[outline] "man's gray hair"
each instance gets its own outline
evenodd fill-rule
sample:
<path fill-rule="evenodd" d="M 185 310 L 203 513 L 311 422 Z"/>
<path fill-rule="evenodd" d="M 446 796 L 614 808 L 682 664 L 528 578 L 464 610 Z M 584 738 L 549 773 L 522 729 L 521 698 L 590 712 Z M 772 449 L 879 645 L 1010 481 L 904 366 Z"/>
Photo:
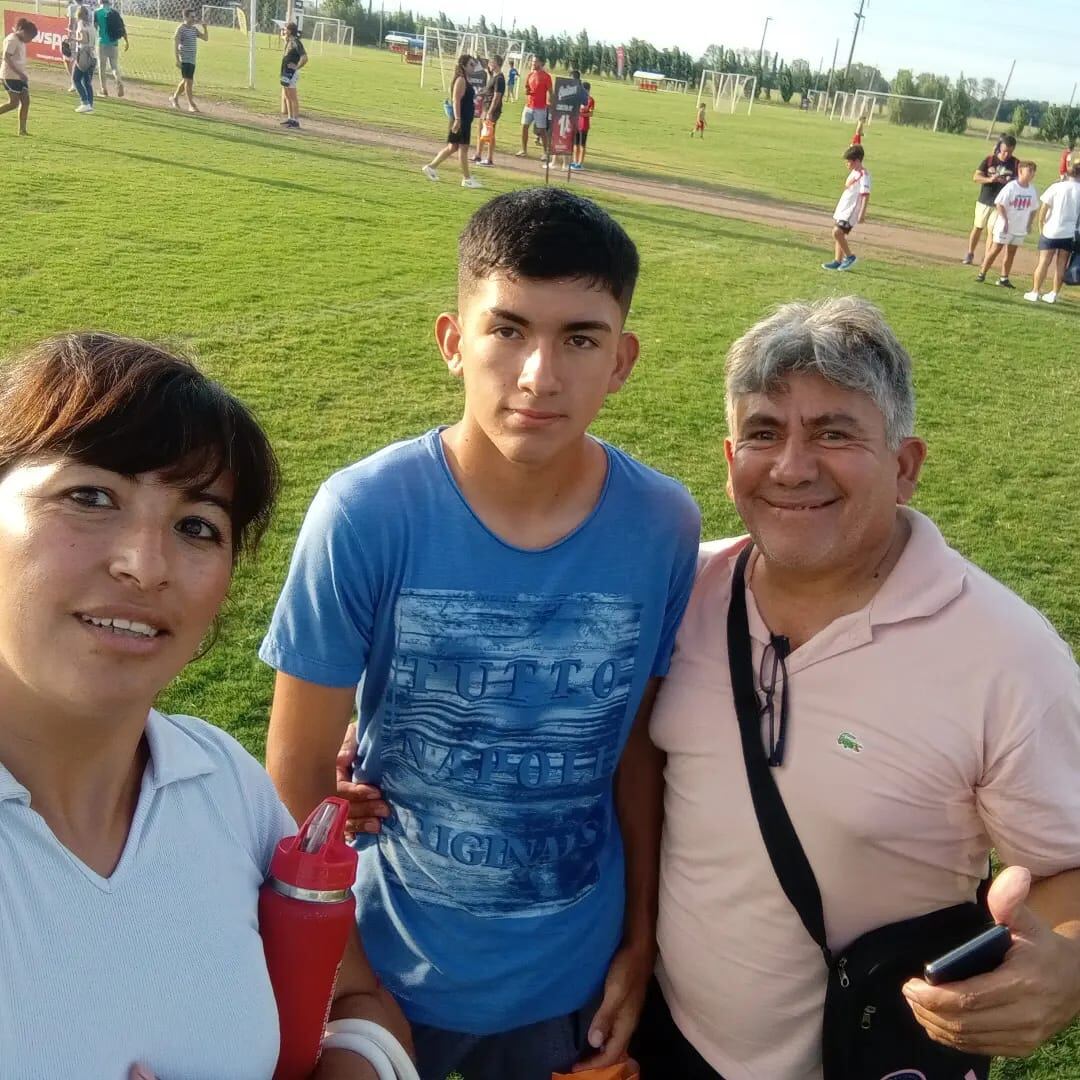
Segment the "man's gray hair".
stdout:
<path fill-rule="evenodd" d="M 837 386 L 866 393 L 882 412 L 889 448 L 896 450 L 904 438 L 914 434 L 915 406 L 910 357 L 874 305 L 853 295 L 811 302 L 794 302 L 783 305 L 744 334 L 731 347 L 726 358 L 726 405 L 728 426 L 731 431 L 735 401 L 745 394 L 773 392 L 792 374 L 815 373 Z"/>

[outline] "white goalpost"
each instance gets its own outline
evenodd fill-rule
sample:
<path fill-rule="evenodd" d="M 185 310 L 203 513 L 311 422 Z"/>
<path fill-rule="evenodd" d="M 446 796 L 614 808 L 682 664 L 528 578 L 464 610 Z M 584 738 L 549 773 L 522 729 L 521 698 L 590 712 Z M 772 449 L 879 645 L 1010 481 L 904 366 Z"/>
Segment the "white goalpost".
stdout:
<path fill-rule="evenodd" d="M 747 116 L 752 110 L 756 87 L 756 77 L 749 75 L 704 69 L 701 76 L 697 101 L 698 105 L 707 98 L 711 98 L 713 110 L 718 111 L 730 103 L 729 113 L 734 114 L 741 98 L 747 100 Z"/>
<path fill-rule="evenodd" d="M 844 119 L 853 95 L 851 92 L 838 91 L 833 94 L 829 115 L 831 119 Z"/>
<path fill-rule="evenodd" d="M 346 24 L 340 19 L 304 14 L 304 31 L 311 44 L 319 43 L 319 55 L 325 55 L 325 44 L 347 47 L 353 46 L 353 27 Z M 349 56 L 354 55 L 353 50 L 349 48 Z"/>
<path fill-rule="evenodd" d="M 198 10 L 202 21 L 209 26 L 224 27 L 232 29 L 244 29 L 244 22 L 240 8 L 236 5 L 204 5 Z"/>
<path fill-rule="evenodd" d="M 891 116 L 904 123 L 914 126 L 930 127 L 937 132 L 944 100 L 910 95 L 903 95 L 872 91 L 856 91 L 844 118 L 853 121 L 865 115 L 867 125 L 872 123 L 875 115 L 879 115 L 887 107 Z"/>
<path fill-rule="evenodd" d="M 521 68 L 525 58 L 523 38 L 471 31 L 450 30 L 431 26 L 425 27 L 420 76 L 420 85 L 424 88 L 427 79 L 438 75 L 438 83 L 444 93 L 449 91 L 449 84 L 458 56 L 465 54 L 487 60 L 495 56 L 503 56 L 505 66 L 512 60 Z"/>

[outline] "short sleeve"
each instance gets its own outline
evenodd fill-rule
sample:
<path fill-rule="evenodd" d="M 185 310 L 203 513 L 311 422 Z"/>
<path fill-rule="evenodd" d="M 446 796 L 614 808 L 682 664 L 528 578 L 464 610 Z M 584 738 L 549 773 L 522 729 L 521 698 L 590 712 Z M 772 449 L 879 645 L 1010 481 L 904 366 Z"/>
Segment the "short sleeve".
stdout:
<path fill-rule="evenodd" d="M 1011 196 L 1010 186 L 1011 188 L 1011 183 L 999 191 L 994 200 L 995 205 L 1005 205 Z"/>
<path fill-rule="evenodd" d="M 998 756 L 992 757 L 977 793 L 980 814 L 1002 861 L 1027 867 L 1035 876 L 1048 876 L 1080 866 L 1080 739 L 1080 682 L 1074 665 L 1071 686 L 1067 686 L 1043 714 L 1011 726 L 1014 733 Z"/>
<path fill-rule="evenodd" d="M 299 534 L 287 578 L 259 654 L 261 659 L 276 670 L 303 680 L 327 687 L 355 687 L 365 669 L 372 639 L 375 604 L 374 574 L 360 539 L 338 497 L 326 483 L 316 494 Z"/>
<path fill-rule="evenodd" d="M 687 495 L 688 505 L 682 519 L 677 548 L 670 577 L 662 627 L 656 655 L 650 677 L 663 677 L 668 673 L 677 632 L 686 610 L 697 569 L 701 521 L 697 507 Z"/>
<path fill-rule="evenodd" d="M 871 189 L 871 181 L 870 174 L 864 171 L 860 176 L 859 187 L 859 194 L 869 194 Z"/>

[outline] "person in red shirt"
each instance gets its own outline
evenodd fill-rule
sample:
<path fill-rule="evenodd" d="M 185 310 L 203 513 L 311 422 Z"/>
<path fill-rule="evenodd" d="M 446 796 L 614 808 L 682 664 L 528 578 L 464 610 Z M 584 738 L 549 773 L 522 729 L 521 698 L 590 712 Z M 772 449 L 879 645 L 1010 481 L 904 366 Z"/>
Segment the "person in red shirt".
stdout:
<path fill-rule="evenodd" d="M 863 132 L 867 117 L 864 115 L 858 119 L 854 133 L 851 141 L 851 145 L 861 145 L 862 143 Z"/>
<path fill-rule="evenodd" d="M 532 69 L 526 80 L 526 104 L 522 113 L 521 149 L 515 156 L 527 158 L 528 134 L 530 126 L 535 126 L 543 147 L 543 161 L 547 161 L 549 144 L 548 117 L 549 98 L 553 85 L 551 76 L 545 69 L 545 60 L 540 57 L 533 57 Z"/>
<path fill-rule="evenodd" d="M 1062 153 L 1059 165 L 1059 179 L 1065 179 L 1069 172 L 1070 160 L 1071 155 L 1074 153 L 1075 139 L 1069 137 L 1066 141 L 1066 145 Z"/>
<path fill-rule="evenodd" d="M 588 82 L 582 82 L 583 102 L 579 112 L 578 130 L 575 134 L 575 139 L 573 159 L 570 168 L 576 170 L 582 170 L 587 148 L 587 142 L 592 116 L 595 109 L 595 101 L 590 92 L 592 88 Z"/>

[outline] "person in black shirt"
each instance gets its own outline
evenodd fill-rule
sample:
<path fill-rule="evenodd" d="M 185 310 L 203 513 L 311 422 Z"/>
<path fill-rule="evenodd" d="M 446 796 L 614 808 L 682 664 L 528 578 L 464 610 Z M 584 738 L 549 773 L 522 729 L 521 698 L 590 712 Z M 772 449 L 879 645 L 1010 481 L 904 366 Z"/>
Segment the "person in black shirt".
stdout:
<path fill-rule="evenodd" d="M 480 116 L 482 121 L 477 144 L 477 153 L 473 160 L 477 165 L 488 166 L 494 165 L 494 157 L 496 125 L 501 116 L 502 108 L 506 92 L 506 79 L 502 72 L 503 57 L 495 55 L 489 63 L 489 79 L 483 95 L 483 106 Z"/>
<path fill-rule="evenodd" d="M 973 175 L 973 181 L 981 185 L 976 206 L 973 227 L 969 237 L 968 250 L 962 262 L 965 266 L 973 263 L 975 249 L 983 232 L 995 215 L 995 199 L 1006 184 L 1017 177 L 1019 164 L 1013 153 L 1017 140 L 1011 135 L 1005 135 L 1000 138 L 993 154 L 983 160 Z"/>
<path fill-rule="evenodd" d="M 299 111 L 297 87 L 300 69 L 308 63 L 308 55 L 302 42 L 297 24 L 290 21 L 282 28 L 283 50 L 280 79 L 284 110 L 288 116 L 282 125 L 291 128 L 300 128 L 298 117 Z"/>
<path fill-rule="evenodd" d="M 475 61 L 466 53 L 458 58 L 452 81 L 450 102 L 452 106 L 452 119 L 446 145 L 428 164 L 422 166 L 421 171 L 432 181 L 438 181 L 437 166 L 456 153 L 459 159 L 462 175 L 461 186 L 467 188 L 479 188 L 483 186 L 480 181 L 470 175 L 468 158 L 471 141 L 471 132 L 475 109 L 475 91 L 469 80 L 469 74 L 474 69 Z"/>

